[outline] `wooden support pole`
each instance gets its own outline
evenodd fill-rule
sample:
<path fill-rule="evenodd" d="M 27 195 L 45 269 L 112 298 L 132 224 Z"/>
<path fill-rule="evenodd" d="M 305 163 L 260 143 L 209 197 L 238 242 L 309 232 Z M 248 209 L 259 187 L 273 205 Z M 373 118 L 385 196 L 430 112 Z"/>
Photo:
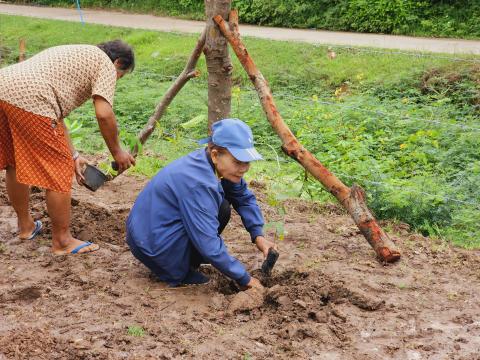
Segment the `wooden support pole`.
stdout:
<path fill-rule="evenodd" d="M 237 31 L 238 25 L 235 19 L 239 18 L 234 9 L 230 14 L 230 25 L 220 16 L 215 16 L 214 20 L 234 51 L 255 87 L 260 99 L 265 114 L 271 125 L 282 141 L 282 148 L 285 153 L 297 161 L 325 187 L 331 194 L 335 196 L 348 212 L 362 233 L 373 248 L 380 259 L 386 262 L 394 262 L 400 258 L 400 253 L 388 236 L 380 227 L 367 206 L 365 200 L 365 192 L 358 186 L 354 185 L 351 189 L 345 185 L 305 148 L 299 142 L 283 120 L 275 104 L 272 93 L 265 78 L 259 70 L 250 56 Z"/>
<path fill-rule="evenodd" d="M 199 58 L 202 54 L 205 43 L 206 35 L 206 28 L 201 35 L 184 69 L 175 81 L 166 92 L 162 99 L 158 104 L 153 114 L 149 119 L 145 126 L 138 135 L 138 139 L 141 144 L 144 144 L 148 138 L 153 132 L 157 123 L 163 115 L 174 98 L 183 87 L 191 78 L 198 77 L 200 73 L 195 69 Z M 131 155 L 136 156 L 138 153 L 138 146 L 135 147 Z"/>

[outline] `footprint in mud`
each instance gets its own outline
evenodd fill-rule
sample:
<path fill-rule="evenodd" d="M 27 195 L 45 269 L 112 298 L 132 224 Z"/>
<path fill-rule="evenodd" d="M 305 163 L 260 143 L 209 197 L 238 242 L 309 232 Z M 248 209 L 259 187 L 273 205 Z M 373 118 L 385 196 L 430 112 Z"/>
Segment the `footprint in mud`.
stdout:
<path fill-rule="evenodd" d="M 2 299 L 6 302 L 13 302 L 18 301 L 31 302 L 38 298 L 42 295 L 41 289 L 43 288 L 36 286 L 23 287 L 25 288 L 18 289 L 6 294 L 2 294 L 0 297 Z"/>

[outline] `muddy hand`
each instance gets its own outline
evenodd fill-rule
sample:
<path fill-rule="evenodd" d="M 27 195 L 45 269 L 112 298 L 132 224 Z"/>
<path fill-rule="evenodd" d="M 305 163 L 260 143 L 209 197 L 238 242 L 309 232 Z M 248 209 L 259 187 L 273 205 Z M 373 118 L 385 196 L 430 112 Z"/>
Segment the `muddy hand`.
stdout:
<path fill-rule="evenodd" d="M 119 175 L 120 174 L 129 168 L 135 165 L 135 158 L 130 154 L 126 151 L 122 150 L 121 151 L 114 155 L 114 162 L 112 162 L 112 168 L 117 171 Z"/>
<path fill-rule="evenodd" d="M 259 280 L 253 277 L 252 276 L 249 282 L 242 290 L 245 290 L 253 288 L 262 289 L 264 288 L 262 284 L 261 284 Z"/>
<path fill-rule="evenodd" d="M 267 239 L 263 236 L 258 236 L 255 241 L 256 247 L 257 245 L 258 250 L 262 252 L 265 259 L 267 258 L 268 254 L 270 248 L 277 250 L 277 245 L 274 243 L 270 241 L 266 240 Z"/>

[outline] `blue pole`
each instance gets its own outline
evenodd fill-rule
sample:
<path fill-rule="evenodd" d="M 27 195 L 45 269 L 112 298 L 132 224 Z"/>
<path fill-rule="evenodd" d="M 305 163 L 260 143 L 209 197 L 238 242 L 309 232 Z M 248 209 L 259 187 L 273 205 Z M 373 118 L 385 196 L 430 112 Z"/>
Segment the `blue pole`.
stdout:
<path fill-rule="evenodd" d="M 80 0 L 76 0 L 77 8 L 78 11 L 80 15 L 80 18 L 82 25 L 86 25 L 85 24 L 82 11 L 80 5 Z"/>

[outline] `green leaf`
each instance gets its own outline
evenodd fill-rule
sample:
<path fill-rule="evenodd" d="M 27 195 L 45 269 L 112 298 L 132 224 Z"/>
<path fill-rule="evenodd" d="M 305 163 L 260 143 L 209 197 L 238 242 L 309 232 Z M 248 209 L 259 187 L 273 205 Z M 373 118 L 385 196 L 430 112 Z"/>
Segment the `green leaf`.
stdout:
<path fill-rule="evenodd" d="M 180 126 L 184 129 L 191 129 L 203 124 L 206 124 L 207 122 L 207 116 L 203 114 L 196 116 L 190 120 L 184 123 L 180 124 Z"/>

